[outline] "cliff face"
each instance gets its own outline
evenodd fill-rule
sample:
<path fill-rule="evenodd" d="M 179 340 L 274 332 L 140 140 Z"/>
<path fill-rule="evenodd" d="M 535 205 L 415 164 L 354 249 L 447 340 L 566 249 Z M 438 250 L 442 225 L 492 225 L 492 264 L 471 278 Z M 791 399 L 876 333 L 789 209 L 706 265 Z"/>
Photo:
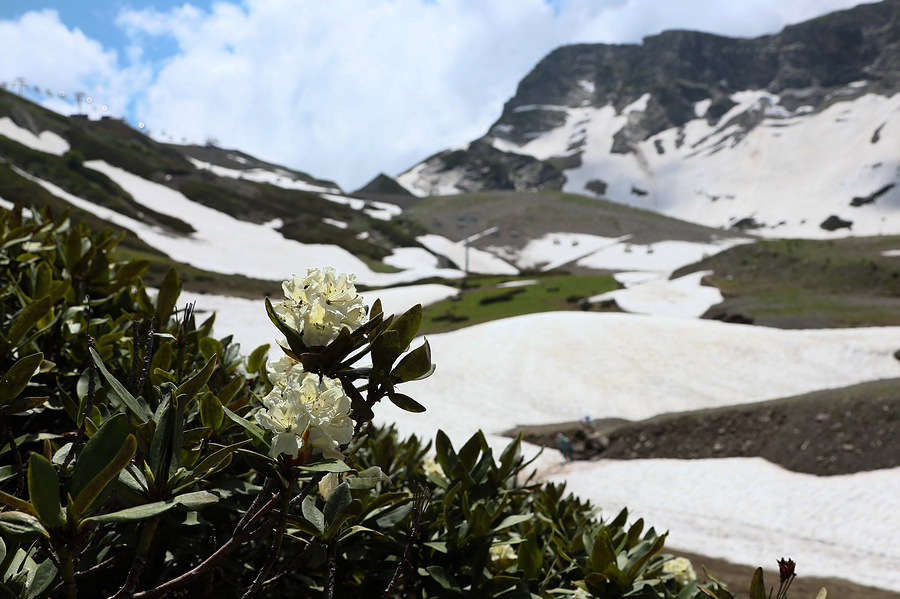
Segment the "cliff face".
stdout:
<path fill-rule="evenodd" d="M 438 195 L 489 189 L 518 189 L 560 185 L 567 191 L 600 196 L 710 226 L 749 230 L 776 235 L 822 236 L 845 233 L 870 234 L 890 232 L 900 209 L 900 34 L 900 0 L 888 0 L 826 15 L 756 39 L 737 39 L 693 31 L 667 31 L 632 45 L 583 44 L 562 47 L 549 54 L 527 75 L 485 136 L 465 149 L 437 154 L 399 177 L 404 186 L 419 195 Z M 487 144 L 512 172 L 526 164 L 528 176 L 501 176 L 483 164 Z M 540 163 L 561 171 L 562 177 L 549 176 Z M 852 201 L 875 195 L 877 200 L 866 203 Z M 538 164 L 517 159 L 517 155 L 537 160 Z"/>
<path fill-rule="evenodd" d="M 619 112 L 649 91 L 651 95 L 644 117 L 647 136 L 683 124 L 695 117 L 694 106 L 698 101 L 711 100 L 711 109 L 705 115 L 712 122 L 735 104 L 728 97 L 737 90 L 763 90 L 784 96 L 786 102 L 802 102 L 818 107 L 831 90 L 859 81 L 867 81 L 870 92 L 891 95 L 900 89 L 900 0 L 890 0 L 831 14 L 783 29 L 779 34 L 750 39 L 737 39 L 691 31 L 668 31 L 644 39 L 641 45 L 582 44 L 558 48 L 541 61 L 521 82 L 515 96 L 506 103 L 503 114 L 491 130 L 491 134 L 521 141 L 523 135 L 551 128 L 552 118 L 543 123 L 532 115 L 526 125 L 519 116 L 522 108 L 532 105 L 576 107 L 588 105 L 600 108 L 611 103 Z"/>

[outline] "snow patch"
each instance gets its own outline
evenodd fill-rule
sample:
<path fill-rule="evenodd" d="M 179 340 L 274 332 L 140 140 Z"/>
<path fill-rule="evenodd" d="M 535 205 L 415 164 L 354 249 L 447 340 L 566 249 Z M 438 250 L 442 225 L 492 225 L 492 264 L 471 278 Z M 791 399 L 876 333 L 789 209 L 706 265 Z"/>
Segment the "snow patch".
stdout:
<path fill-rule="evenodd" d="M 388 265 L 403 269 L 430 268 L 438 268 L 438 258 L 426 249 L 418 247 L 398 247 L 394 249 L 392 254 L 384 258 L 383 262 Z"/>
<path fill-rule="evenodd" d="M 712 103 L 712 99 L 705 99 L 695 103 L 694 108 L 694 113 L 697 118 L 701 118 L 705 117 Z"/>
<path fill-rule="evenodd" d="M 42 131 L 38 136 L 27 129 L 20 127 L 8 117 L 0 117 L 0 134 L 33 150 L 56 155 L 61 156 L 70 149 L 69 143 L 59 135 L 51 131 Z"/>
<path fill-rule="evenodd" d="M 704 276 L 712 274 L 712 271 L 698 271 L 673 280 L 658 278 L 588 298 L 588 302 L 595 303 L 614 299 L 622 311 L 638 314 L 649 314 L 661 316 L 687 318 L 699 318 L 711 307 L 722 302 L 724 298 L 717 288 L 701 285 L 701 281 Z"/>
<path fill-rule="evenodd" d="M 206 170 L 218 176 L 236 179 L 241 179 L 259 183 L 266 183 L 286 189 L 305 191 L 316 193 L 331 192 L 339 192 L 339 188 L 314 184 L 299 178 L 289 172 L 279 169 L 275 171 L 260 168 L 242 169 L 235 169 L 217 165 L 188 156 L 186 157 L 198 170 Z M 236 159 L 240 157 L 229 154 L 229 158 Z M 243 158 L 244 164 L 248 161 Z"/>
<path fill-rule="evenodd" d="M 468 250 L 468 272 L 484 274 L 515 275 L 519 272 L 517 268 L 491 253 L 472 247 L 466 248 L 463 242 L 455 242 L 441 236 L 433 234 L 428 234 L 417 238 L 418 242 L 435 254 L 445 256 L 460 268 L 464 268 L 466 263 L 466 254 Z"/>
<path fill-rule="evenodd" d="M 325 217 L 322 220 L 323 223 L 328 225 L 342 229 L 346 229 L 349 227 L 348 223 L 341 221 Z"/>

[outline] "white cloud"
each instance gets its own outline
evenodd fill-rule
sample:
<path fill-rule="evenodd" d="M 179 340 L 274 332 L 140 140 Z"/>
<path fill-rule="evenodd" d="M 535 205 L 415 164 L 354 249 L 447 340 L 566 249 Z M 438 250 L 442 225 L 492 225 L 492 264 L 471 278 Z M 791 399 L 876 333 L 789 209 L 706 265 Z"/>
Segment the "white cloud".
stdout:
<path fill-rule="evenodd" d="M 96 40 L 89 38 L 78 28 L 71 29 L 61 22 L 56 10 L 48 10 L 26 12 L 16 21 L 0 21 L 0 55 L 4 56 L 0 64 L 0 80 L 11 84 L 21 76 L 29 86 L 37 85 L 52 92 L 51 96 L 42 93 L 42 104 L 55 111 L 66 114 L 75 113 L 74 92 L 83 91 L 89 93 L 94 101 L 92 107 L 107 106 L 109 115 L 124 116 L 134 93 L 149 82 L 151 73 L 143 65 L 120 66 L 116 50 L 106 49 Z M 82 107 L 86 113 L 90 105 L 83 103 Z M 58 96 L 59 91 L 67 93 L 65 98 Z"/>
<path fill-rule="evenodd" d="M 776 31 L 783 25 L 854 4 L 854 0 L 757 0 L 735 3 L 707 0 L 667 3 L 650 0 L 563 0 L 549 4 L 543 0 L 437 0 L 346 0 L 314 1 L 247 0 L 239 4 L 218 2 L 207 12 L 188 4 L 163 12 L 153 9 L 121 11 L 115 25 L 128 34 L 132 44 L 119 50 L 129 64 L 121 66 L 117 53 L 63 25 L 55 11 L 28 12 L 17 21 L 0 21 L 1 80 L 23 75 L 72 89 L 85 88 L 118 115 L 127 111 L 134 121 L 142 120 L 155 132 L 198 143 L 214 136 L 219 143 L 338 182 L 347 190 L 360 186 L 381 171 L 395 175 L 437 151 L 472 140 L 486 132 L 527 72 L 554 47 L 573 42 L 633 42 L 664 29 L 691 28 L 731 35 L 753 36 Z M 178 52 L 161 60 L 141 48 L 160 41 L 173 42 Z"/>

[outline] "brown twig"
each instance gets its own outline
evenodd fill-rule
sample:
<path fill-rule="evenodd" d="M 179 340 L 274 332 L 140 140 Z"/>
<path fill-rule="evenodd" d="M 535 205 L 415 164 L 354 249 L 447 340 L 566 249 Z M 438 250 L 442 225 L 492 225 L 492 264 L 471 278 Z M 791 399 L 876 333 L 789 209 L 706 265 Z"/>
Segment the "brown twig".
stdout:
<path fill-rule="evenodd" d="M 327 599 L 333 599 L 336 581 L 336 561 L 337 543 L 336 538 L 332 538 L 329 542 L 327 556 L 328 554 L 327 591 L 326 595 Z"/>
<path fill-rule="evenodd" d="M 273 508 L 280 497 L 276 496 L 271 499 L 249 518 L 241 518 L 245 525 L 236 531 L 228 541 L 196 567 L 181 575 L 157 586 L 153 589 L 134 594 L 132 599 L 153 599 L 161 597 L 174 590 L 191 582 L 205 574 L 221 560 L 245 542 L 257 539 L 268 532 L 268 522 L 264 523 L 258 528 L 251 532 L 247 532 L 253 525 L 259 522 L 261 518 Z"/>
<path fill-rule="evenodd" d="M 15 442 L 15 437 L 5 418 L 0 415 L 0 423 L 5 439 L 9 446 L 16 466 L 17 475 L 16 496 L 21 496 L 24 490 L 25 474 L 25 470 L 21 455 Z"/>
<path fill-rule="evenodd" d="M 415 494 L 413 506 L 414 512 L 413 519 L 405 548 L 398 565 L 389 583 L 384 592 L 384 598 L 389 597 L 402 571 L 406 568 L 410 566 L 409 559 L 409 554 L 418 537 L 418 528 L 423 514 L 428 502 L 428 493 L 422 488 L 418 488 Z"/>
<path fill-rule="evenodd" d="M 281 501 L 281 508 L 277 520 L 276 534 L 265 563 L 258 573 L 254 581 L 244 594 L 242 599 L 252 599 L 259 590 L 265 581 L 268 574 L 278 557 L 287 526 L 287 518 L 290 507 L 290 487 L 286 486 L 280 490 L 279 497 Z"/>
<path fill-rule="evenodd" d="M 113 597 L 113 599 L 131 599 L 134 595 L 135 588 L 146 563 L 146 558 L 148 553 L 160 519 L 159 514 L 146 523 L 141 533 L 140 540 L 132 566 L 127 576 L 125 584 L 122 587 Z"/>
<path fill-rule="evenodd" d="M 84 441 L 86 422 L 92 412 L 95 393 L 96 366 L 93 359 L 90 359 L 88 367 L 88 391 L 81 417 L 81 422 L 76 432 L 76 436 L 59 472 L 58 475 L 61 479 L 67 470 L 69 465 L 80 449 Z M 87 343 L 89 350 L 95 348 L 95 343 L 90 334 L 87 334 Z"/>

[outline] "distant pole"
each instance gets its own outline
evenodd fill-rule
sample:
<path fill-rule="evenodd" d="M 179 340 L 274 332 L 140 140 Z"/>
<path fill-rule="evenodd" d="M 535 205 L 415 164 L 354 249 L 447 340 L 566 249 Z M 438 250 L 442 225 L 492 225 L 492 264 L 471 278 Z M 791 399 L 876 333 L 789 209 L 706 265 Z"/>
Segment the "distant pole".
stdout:
<path fill-rule="evenodd" d="M 85 92 L 79 91 L 75 93 L 76 98 L 78 114 L 81 115 L 82 113 L 81 107 L 81 103 L 85 96 L 86 96 Z"/>
<path fill-rule="evenodd" d="M 467 277 L 469 273 L 469 249 L 470 223 L 476 222 L 477 220 L 474 216 L 466 215 L 459 218 L 458 226 L 464 228 L 465 264 L 464 271 Z"/>
<path fill-rule="evenodd" d="M 20 97 L 23 96 L 24 88 L 26 81 L 23 77 L 18 77 L 15 79 L 15 83 L 17 83 L 19 87 L 19 93 Z"/>

